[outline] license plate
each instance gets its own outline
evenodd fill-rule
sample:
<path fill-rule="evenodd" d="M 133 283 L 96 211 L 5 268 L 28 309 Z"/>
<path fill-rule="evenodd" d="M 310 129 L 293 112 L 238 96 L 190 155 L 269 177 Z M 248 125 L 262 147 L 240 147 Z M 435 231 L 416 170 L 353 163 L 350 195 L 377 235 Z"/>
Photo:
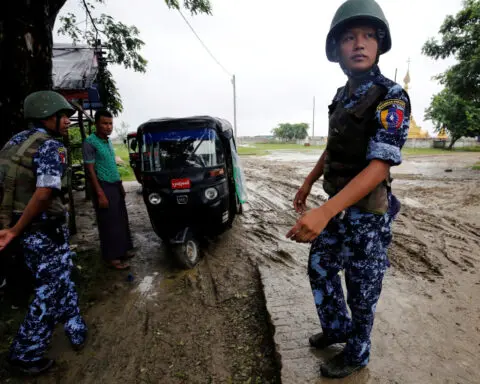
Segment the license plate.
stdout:
<path fill-rule="evenodd" d="M 191 180 L 189 179 L 175 179 L 171 180 L 171 185 L 172 189 L 176 190 L 181 189 L 190 189 L 191 187 Z"/>

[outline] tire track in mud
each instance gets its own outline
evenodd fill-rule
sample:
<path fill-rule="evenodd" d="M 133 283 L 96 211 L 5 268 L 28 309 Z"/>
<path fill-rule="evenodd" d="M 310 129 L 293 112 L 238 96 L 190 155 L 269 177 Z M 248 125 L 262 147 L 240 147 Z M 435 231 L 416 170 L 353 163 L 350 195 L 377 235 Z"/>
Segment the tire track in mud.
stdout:
<path fill-rule="evenodd" d="M 394 185 L 394 192 L 402 202 L 402 209 L 393 226 L 393 238 L 389 256 L 393 266 L 402 273 L 408 276 L 419 276 L 430 281 L 440 279 L 446 274 L 455 273 L 451 269 L 473 273 L 480 264 L 480 200 L 476 191 L 480 190 L 480 179 L 474 172 L 462 171 L 467 180 L 462 180 L 463 184 L 451 179 L 426 177 L 421 175 L 394 175 L 394 178 L 403 180 L 398 187 Z M 292 207 L 292 201 L 305 176 L 298 171 L 309 167 L 304 163 L 292 165 L 254 158 L 245 160 L 246 175 L 250 202 L 243 221 L 247 227 L 247 238 L 253 242 L 257 240 L 277 249 L 280 253 L 266 249 L 262 250 L 261 254 L 273 262 L 291 265 L 295 258 L 295 252 L 283 236 L 298 218 Z M 327 198 L 318 181 L 313 188 L 308 200 L 310 207 L 321 205 Z M 402 182 L 409 180 L 413 183 L 418 183 L 416 179 L 426 182 L 434 181 L 429 188 Z M 466 214 L 454 215 L 453 207 Z"/>
<path fill-rule="evenodd" d="M 459 182 L 435 183 L 417 193 L 416 186 L 422 187 L 424 177 L 395 185 L 394 193 L 402 201 L 403 207 L 393 227 L 393 242 L 388 255 L 393 265 L 385 280 L 385 289 L 377 310 L 377 319 L 373 337 L 373 360 L 368 368 L 341 382 L 390 383 L 440 383 L 475 382 L 479 374 L 475 358 L 479 350 L 478 327 L 477 322 L 480 309 L 477 304 L 479 282 L 476 273 L 480 256 L 478 222 L 480 206 L 470 206 L 471 180 L 465 185 Z M 304 163 L 293 166 L 256 158 L 246 159 L 245 164 L 250 201 L 241 221 L 246 229 L 248 242 L 257 247 L 255 252 L 262 275 L 269 313 L 275 331 L 274 336 L 283 383 L 319 383 L 318 366 L 326 357 L 308 348 L 308 336 L 319 331 L 318 318 L 314 307 L 306 271 L 308 247 L 285 240 L 285 234 L 298 217 L 291 206 L 293 198 L 307 173 L 314 165 Z M 325 199 L 319 182 L 309 198 L 310 206 L 319 206 Z M 462 210 L 460 215 L 450 209 L 456 204 Z M 450 201 L 453 197 L 457 200 L 455 204 Z"/>
<path fill-rule="evenodd" d="M 205 245 L 204 259 L 190 271 L 178 270 L 150 226 L 141 196 L 133 192 L 138 187 L 127 185 L 127 199 L 131 228 L 138 257 L 132 260 L 132 271 L 118 273 L 118 280 L 98 294 L 98 302 L 85 313 L 90 332 L 86 348 L 78 353 L 72 352 L 62 334 L 55 338 L 51 356 L 57 358 L 57 367 L 52 373 L 31 381 L 37 383 L 126 383 L 230 383 L 261 382 L 267 384 L 278 384 L 278 370 L 274 356 L 273 342 L 267 319 L 266 307 L 259 276 L 251 251 L 256 243 L 245 241 L 245 227 L 238 219 L 233 229 Z M 82 202 L 77 207 L 85 213 L 78 224 L 81 231 L 76 240 L 80 249 L 98 248 L 98 237 L 94 223 L 93 210 L 88 202 Z M 134 282 L 128 282 L 126 278 L 129 272 L 134 275 Z"/>

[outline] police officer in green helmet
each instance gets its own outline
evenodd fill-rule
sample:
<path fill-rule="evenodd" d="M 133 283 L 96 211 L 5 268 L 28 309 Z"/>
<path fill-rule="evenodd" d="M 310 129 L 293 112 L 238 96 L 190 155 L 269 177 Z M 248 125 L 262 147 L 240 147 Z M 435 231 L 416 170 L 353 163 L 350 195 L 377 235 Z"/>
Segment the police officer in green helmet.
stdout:
<path fill-rule="evenodd" d="M 314 183 L 323 175 L 323 186 L 330 199 L 321 206 L 307 211 L 286 236 L 298 242 L 312 242 L 309 259 L 308 271 L 314 300 L 323 332 L 311 336 L 309 342 L 312 347 L 322 349 L 334 344 L 345 344 L 343 351 L 329 361 L 321 365 L 321 373 L 325 376 L 335 378 L 345 377 L 367 365 L 370 358 L 371 334 L 376 306 L 381 293 L 383 277 L 389 265 L 387 253 L 392 237 L 391 226 L 400 209 L 400 204 L 391 191 L 390 167 L 401 164 L 401 149 L 407 139 L 411 107 L 408 95 L 400 86 L 382 75 L 378 66 L 379 57 L 391 49 L 389 25 L 381 8 L 374 0 L 348 0 L 336 11 L 326 42 L 326 52 L 328 60 L 339 64 L 348 79 L 346 85 L 338 89 L 329 108 L 329 131 L 327 147 L 295 196 L 294 207 L 299 212 L 305 212 L 307 198 Z M 344 270 L 350 316 L 347 310 L 339 273 Z"/>
<path fill-rule="evenodd" d="M 8 361 L 11 368 L 24 373 L 36 375 L 46 371 L 53 365 L 53 360 L 44 357 L 55 325 L 59 322 L 63 323 L 65 332 L 73 348 L 78 349 L 84 346 L 87 329 L 78 307 L 78 297 L 74 284 L 70 278 L 72 263 L 67 222 L 67 211 L 64 203 L 66 160 L 66 150 L 59 138 L 67 134 L 71 116 L 75 111 L 64 97 L 54 91 L 40 91 L 27 96 L 24 103 L 24 115 L 33 127 L 16 135 L 0 150 L 0 188 L 1 192 L 0 225 L 0 257 L 4 257 L 15 243 L 16 252 L 23 252 L 25 263 L 35 280 L 36 284 L 35 296 L 29 308 L 26 316 L 11 346 Z"/>

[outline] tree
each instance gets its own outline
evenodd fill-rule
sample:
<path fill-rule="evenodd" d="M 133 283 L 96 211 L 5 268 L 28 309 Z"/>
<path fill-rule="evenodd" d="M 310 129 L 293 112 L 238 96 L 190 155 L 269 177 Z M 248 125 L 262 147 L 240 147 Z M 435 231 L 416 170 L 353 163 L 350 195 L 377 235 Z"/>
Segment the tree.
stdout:
<path fill-rule="evenodd" d="M 115 124 L 114 130 L 119 139 L 123 142 L 122 143 L 127 139 L 127 136 L 129 132 L 130 126 L 126 123 L 122 121 L 120 124 L 116 125 Z"/>
<path fill-rule="evenodd" d="M 14 134 L 26 127 L 23 118 L 23 99 L 31 92 L 52 88 L 52 61 L 53 29 L 58 15 L 67 0 L 11 0 L 5 2 L 0 15 L 0 104 L 0 147 Z M 143 43 L 138 37 L 139 32 L 136 27 L 117 22 L 107 15 L 93 17 L 94 3 L 105 3 L 106 0 L 80 0 L 82 5 L 90 20 L 90 30 L 83 34 L 75 25 L 77 18 L 72 13 L 61 18 L 61 32 L 69 36 L 75 41 L 83 41 L 89 44 L 95 43 L 97 37 L 103 39 L 102 43 L 107 47 L 108 55 L 107 60 L 141 72 L 145 72 L 147 61 L 138 53 Z M 116 112 L 121 111 L 121 100 L 112 77 L 108 71 L 104 71 L 101 75 L 105 85 L 104 102 Z M 211 5 L 209 0 L 184 0 L 182 5 L 193 14 L 202 13 L 211 14 Z M 167 7 L 175 9 L 180 9 L 180 0 L 165 0 Z"/>
<path fill-rule="evenodd" d="M 450 15 L 445 18 L 439 32 L 443 36 L 440 43 L 434 38 L 429 39 L 422 48 L 422 53 L 437 60 L 454 56 L 458 62 L 434 78 L 446 87 L 443 91 L 433 97 L 430 107 L 426 111 L 426 117 L 434 122 L 438 131 L 443 124 L 449 132 L 452 138 L 449 148 L 450 150 L 456 141 L 463 136 L 472 137 L 480 134 L 479 124 L 477 117 L 480 117 L 480 0 L 464 0 L 463 9 L 454 16 Z"/>
<path fill-rule="evenodd" d="M 300 123 L 294 124 L 286 123 L 282 123 L 272 130 L 273 135 L 283 140 L 304 140 L 308 135 L 309 124 L 305 123 Z"/>
<path fill-rule="evenodd" d="M 440 43 L 434 38 L 429 39 L 423 46 L 422 53 L 436 60 L 440 59 L 444 59 L 452 56 L 456 58 L 458 62 L 443 73 L 436 77 L 440 82 L 465 100 L 471 101 L 478 105 L 480 104 L 480 0 L 465 0 L 463 4 L 463 9 L 454 16 L 450 15 L 446 17 L 439 31 L 442 36 L 442 40 Z"/>
<path fill-rule="evenodd" d="M 451 141 L 448 149 L 452 149 L 456 141 L 462 137 L 474 137 L 480 134 L 480 109 L 472 102 L 467 102 L 451 90 L 446 87 L 443 91 L 433 97 L 430 106 L 426 111 L 425 117 L 433 122 L 437 132 L 444 128 L 448 131 L 451 137 Z"/>

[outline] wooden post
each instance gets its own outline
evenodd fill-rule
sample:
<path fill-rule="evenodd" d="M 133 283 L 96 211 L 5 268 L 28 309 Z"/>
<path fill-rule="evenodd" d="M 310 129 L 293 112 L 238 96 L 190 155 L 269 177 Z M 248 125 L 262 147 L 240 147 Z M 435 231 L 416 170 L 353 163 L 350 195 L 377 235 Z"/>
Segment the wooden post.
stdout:
<path fill-rule="evenodd" d="M 85 198 L 86 202 L 91 200 L 91 195 L 90 184 L 88 179 L 87 170 L 82 158 L 83 169 L 84 167 L 85 181 Z M 83 144 L 87 136 L 86 135 L 83 116 L 83 113 L 79 111 L 79 115 L 78 122 L 80 130 L 82 140 L 82 144 Z M 79 104 L 83 106 L 83 99 L 79 100 Z"/>
<path fill-rule="evenodd" d="M 93 120 L 91 116 L 87 114 L 87 113 L 83 108 L 83 100 L 81 105 L 79 102 L 72 101 L 71 104 L 75 106 L 79 112 L 79 126 L 80 124 L 84 127 L 83 122 L 83 115 L 88 121 L 89 125 L 93 124 Z M 86 196 L 86 200 L 92 199 L 91 198 L 90 182 L 89 184 L 88 182 L 88 178 L 86 169 L 84 169 L 85 173 L 85 182 Z M 86 136 L 83 129 L 82 140 L 82 145 L 84 140 L 84 135 Z M 82 132 L 82 127 L 81 130 Z"/>
<path fill-rule="evenodd" d="M 70 142 L 68 134 L 64 140 L 65 145 L 67 148 L 67 179 L 69 202 L 69 224 L 70 234 L 74 236 L 77 232 L 75 208 L 73 192 L 72 185 L 72 158 L 71 147 Z"/>

